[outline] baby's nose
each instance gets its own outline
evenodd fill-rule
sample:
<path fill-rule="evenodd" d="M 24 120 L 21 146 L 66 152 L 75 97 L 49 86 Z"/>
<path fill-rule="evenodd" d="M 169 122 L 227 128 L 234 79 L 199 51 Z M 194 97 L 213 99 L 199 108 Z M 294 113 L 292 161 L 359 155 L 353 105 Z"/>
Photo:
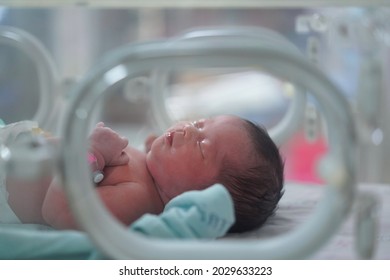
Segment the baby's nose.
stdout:
<path fill-rule="evenodd" d="M 198 135 L 199 133 L 198 129 L 194 126 L 191 124 L 186 124 L 183 128 L 183 130 L 186 136 L 190 137 L 194 137 Z"/>
<path fill-rule="evenodd" d="M 183 128 L 184 131 L 193 131 L 197 129 L 191 124 L 185 124 Z"/>

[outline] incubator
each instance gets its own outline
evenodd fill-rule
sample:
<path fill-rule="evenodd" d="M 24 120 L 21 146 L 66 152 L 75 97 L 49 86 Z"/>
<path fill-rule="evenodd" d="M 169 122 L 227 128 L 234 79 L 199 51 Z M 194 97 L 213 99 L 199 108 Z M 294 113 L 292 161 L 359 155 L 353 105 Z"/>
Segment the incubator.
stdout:
<path fill-rule="evenodd" d="M 0 104 L 0 170 L 1 180 L 10 177 L 33 181 L 56 172 L 60 174 L 75 216 L 93 242 L 108 258 L 175 259 L 223 259 L 382 258 L 390 258 L 390 247 L 385 217 L 390 197 L 390 172 L 386 171 L 390 158 L 389 90 L 390 54 L 390 9 L 385 1 L 349 1 L 342 5 L 334 1 L 151 1 L 144 3 L 136 1 L 38 1 L 0 1 Z M 97 122 L 102 121 L 128 138 L 131 145 L 142 150 L 146 138 L 152 134 L 160 134 L 177 121 L 216 116 L 221 114 L 234 114 L 265 126 L 285 159 L 286 192 L 278 213 L 262 228 L 247 234 L 228 236 L 214 241 L 149 238 L 129 230 L 112 217 L 95 193 L 87 162 L 87 137 Z M 348 233 L 348 249 L 354 253 L 343 257 L 335 253 L 340 247 L 339 232 Z M 51 145 L 46 133 L 61 138 L 61 145 Z M 334 245 L 330 250 L 323 247 L 330 242 Z M 287 220 L 292 222 L 286 226 L 279 226 Z M 305 216 L 298 214 L 304 208 Z"/>

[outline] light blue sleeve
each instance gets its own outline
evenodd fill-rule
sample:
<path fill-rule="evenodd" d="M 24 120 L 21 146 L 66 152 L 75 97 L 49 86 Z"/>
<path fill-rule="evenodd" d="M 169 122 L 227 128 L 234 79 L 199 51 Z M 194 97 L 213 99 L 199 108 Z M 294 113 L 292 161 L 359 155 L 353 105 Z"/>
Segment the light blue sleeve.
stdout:
<path fill-rule="evenodd" d="M 224 236 L 235 221 L 233 201 L 226 188 L 219 184 L 215 185 L 202 191 L 190 191 L 176 197 L 167 204 L 163 212 L 159 215 L 146 214 L 131 225 L 130 229 L 151 237 L 168 238 L 206 238 L 211 239 Z"/>

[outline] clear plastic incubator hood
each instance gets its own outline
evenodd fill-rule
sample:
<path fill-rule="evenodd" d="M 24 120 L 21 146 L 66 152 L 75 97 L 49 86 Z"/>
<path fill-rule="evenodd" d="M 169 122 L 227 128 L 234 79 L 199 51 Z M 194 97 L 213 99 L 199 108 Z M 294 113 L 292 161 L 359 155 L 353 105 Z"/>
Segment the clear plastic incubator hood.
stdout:
<path fill-rule="evenodd" d="M 154 1 L 22 1 L 0 1 L 0 116 L 3 128 L 19 122 L 22 130 L 41 129 L 61 138 L 61 144 L 55 147 L 44 143 L 25 143 L 24 149 L 0 134 L 0 169 L 2 176 L 18 176 L 32 180 L 59 171 L 74 215 L 97 247 L 110 259 L 299 259 L 325 256 L 331 258 L 332 254 L 317 254 L 347 224 L 352 213 L 357 213 L 350 232 L 353 249 L 360 258 L 373 258 L 379 242 L 388 242 L 380 245 L 390 249 L 387 238 L 377 239 L 379 226 L 384 216 L 377 214 L 380 198 L 385 201 L 389 198 L 390 173 L 383 166 L 390 166 L 390 128 L 388 104 L 390 93 L 389 75 L 390 67 L 390 10 L 388 1 L 283 1 L 279 0 L 267 1 L 201 1 L 168 0 Z M 128 138 L 131 145 L 141 149 L 148 134 L 162 134 L 175 121 L 196 119 L 220 114 L 234 114 L 263 125 L 280 149 L 285 161 L 285 194 L 275 215 L 261 228 L 249 234 L 231 235 L 214 240 L 150 238 L 130 230 L 111 215 L 97 195 L 87 163 L 87 138 L 96 122 L 102 121 Z M 294 226 L 284 227 L 276 234 L 266 234 L 273 224 L 285 221 L 286 210 L 295 213 L 305 209 L 307 215 L 301 219 L 288 218 Z M 304 196 L 313 193 L 313 199 L 309 204 Z M 384 251 L 379 251 L 379 258 L 386 258 Z M 25 173 L 27 165 L 37 166 Z"/>

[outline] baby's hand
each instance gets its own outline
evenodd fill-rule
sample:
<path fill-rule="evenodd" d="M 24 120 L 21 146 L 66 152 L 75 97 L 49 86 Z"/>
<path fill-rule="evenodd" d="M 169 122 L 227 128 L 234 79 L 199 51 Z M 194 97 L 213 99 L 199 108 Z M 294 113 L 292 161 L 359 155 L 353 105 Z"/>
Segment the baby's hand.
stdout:
<path fill-rule="evenodd" d="M 128 146 L 128 141 L 126 138 L 122 137 L 116 132 L 109 128 L 104 126 L 105 123 L 99 122 L 91 134 L 89 138 L 90 146 L 90 151 L 94 154 L 98 161 L 99 169 L 102 170 L 104 166 L 111 166 L 124 165 L 128 163 L 129 159 L 128 155 L 122 150 Z"/>

